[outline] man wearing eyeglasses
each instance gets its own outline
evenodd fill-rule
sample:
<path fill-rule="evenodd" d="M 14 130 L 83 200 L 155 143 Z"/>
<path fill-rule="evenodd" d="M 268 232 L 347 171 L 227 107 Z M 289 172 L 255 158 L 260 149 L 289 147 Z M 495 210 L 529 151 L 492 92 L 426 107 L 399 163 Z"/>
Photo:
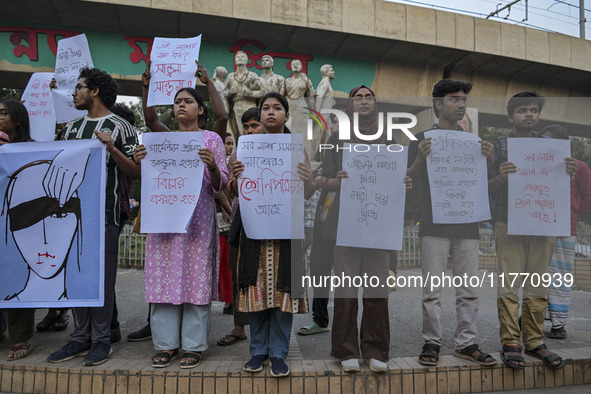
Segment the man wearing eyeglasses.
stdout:
<path fill-rule="evenodd" d="M 422 184 L 420 230 L 421 259 L 423 279 L 436 276 L 443 277 L 450 255 L 454 276 L 474 276 L 478 274 L 478 244 L 479 238 L 478 223 L 440 224 L 433 224 L 432 202 L 426 162 L 431 150 L 431 138 L 425 138 L 424 131 L 416 135 L 418 141 L 411 141 L 409 148 L 409 164 L 408 175 Z M 465 282 L 456 289 L 456 306 L 457 324 L 454 336 L 455 350 L 454 355 L 484 365 L 490 365 L 496 362 L 490 355 L 480 351 L 475 341 L 477 326 L 478 295 L 475 288 Z M 467 97 L 472 87 L 472 83 L 445 79 L 436 83 L 433 90 L 433 109 L 439 120 L 431 129 L 456 130 L 463 131 L 458 122 L 465 116 Z M 420 364 L 432 366 L 437 364 L 442 341 L 441 312 L 441 303 L 440 299 L 442 287 L 425 283 L 423 287 L 423 297 L 422 302 L 423 318 L 422 335 L 424 342 L 423 350 L 418 360 Z M 488 142 L 481 142 L 481 151 L 487 158 L 488 163 L 492 163 L 494 157 L 492 144 Z"/>
<path fill-rule="evenodd" d="M 105 241 L 104 306 L 92 308 L 73 308 L 75 325 L 69 343 L 48 357 L 49 362 L 60 362 L 84 355 L 83 365 L 88 366 L 104 363 L 112 352 L 110 344 L 110 327 L 113 310 L 113 303 L 117 263 L 120 212 L 119 208 L 120 178 L 122 174 L 135 178 L 140 175 L 140 166 L 133 161 L 133 156 L 138 140 L 137 134 L 131 125 L 122 118 L 112 113 L 109 109 L 115 102 L 117 95 L 117 84 L 109 74 L 96 68 L 85 68 L 80 71 L 78 83 L 73 93 L 73 101 L 76 109 L 87 110 L 88 114 L 67 124 L 64 136 L 66 140 L 95 138 L 105 144 L 107 153 Z M 70 199 L 69 190 L 76 190 L 75 187 L 60 187 L 75 182 L 74 171 L 63 171 L 76 166 L 71 160 L 67 164 L 54 161 L 52 165 L 65 179 L 59 184 L 48 184 L 49 193 L 54 195 L 62 203 Z"/>

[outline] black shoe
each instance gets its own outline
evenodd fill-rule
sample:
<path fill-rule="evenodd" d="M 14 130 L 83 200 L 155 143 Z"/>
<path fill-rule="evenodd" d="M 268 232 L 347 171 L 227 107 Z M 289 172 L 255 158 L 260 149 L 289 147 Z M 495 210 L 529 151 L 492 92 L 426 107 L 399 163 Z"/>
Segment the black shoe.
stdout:
<path fill-rule="evenodd" d="M 269 358 L 268 355 L 255 355 L 243 366 L 243 370 L 247 372 L 253 372 L 251 373 L 262 371 L 264 365 L 268 363 Z"/>
<path fill-rule="evenodd" d="M 69 341 L 64 347 L 48 356 L 47 360 L 54 363 L 66 361 L 78 356 L 86 355 L 91 348 L 91 343 L 89 342 L 85 343 L 73 341 Z"/>
<path fill-rule="evenodd" d="M 284 359 L 276 357 L 272 357 L 270 358 L 271 368 L 271 375 L 275 377 L 283 377 L 288 376 L 290 372 L 289 368 L 285 362 Z"/>
<path fill-rule="evenodd" d="M 130 341 L 141 341 L 146 340 L 152 338 L 151 329 L 150 324 L 148 324 L 139 330 L 131 333 L 127 335 L 127 340 Z"/>
<path fill-rule="evenodd" d="M 117 329 L 111 329 L 110 342 L 111 343 L 115 343 L 120 341 L 122 337 L 120 328 L 115 328 Z"/>
<path fill-rule="evenodd" d="M 108 357 L 112 354 L 113 350 L 109 343 L 103 342 L 93 342 L 89 352 L 84 358 L 83 363 L 84 366 L 92 366 L 101 364 L 107 361 Z"/>

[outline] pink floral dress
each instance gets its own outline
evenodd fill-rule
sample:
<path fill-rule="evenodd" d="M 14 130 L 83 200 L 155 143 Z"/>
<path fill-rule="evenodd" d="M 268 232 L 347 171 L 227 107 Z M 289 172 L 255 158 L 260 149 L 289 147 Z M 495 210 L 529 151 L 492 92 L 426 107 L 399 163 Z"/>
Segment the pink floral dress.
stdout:
<path fill-rule="evenodd" d="M 216 217 L 216 207 L 213 194 L 214 187 L 211 183 L 210 172 L 204 166 L 204 176 L 200 195 L 186 234 L 153 233 L 148 235 L 146 243 L 145 288 L 145 298 L 148 303 L 167 303 L 177 305 L 188 303 L 199 305 L 206 305 L 218 297 L 218 287 L 219 267 L 216 262 L 219 261 L 219 238 Z M 214 152 L 216 162 L 220 172 L 220 184 L 216 186 L 215 191 L 223 190 L 228 183 L 229 175 L 226 165 L 226 158 L 224 145 L 221 139 L 216 133 L 209 131 L 204 131 L 205 146 Z"/>

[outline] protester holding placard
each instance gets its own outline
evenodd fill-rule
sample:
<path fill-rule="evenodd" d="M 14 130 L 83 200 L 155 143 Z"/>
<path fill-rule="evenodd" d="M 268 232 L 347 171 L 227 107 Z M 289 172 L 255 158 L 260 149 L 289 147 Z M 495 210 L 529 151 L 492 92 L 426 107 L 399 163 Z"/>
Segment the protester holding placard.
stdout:
<path fill-rule="evenodd" d="M 200 95 L 194 88 L 181 88 L 174 97 L 174 116 L 179 122 L 181 132 L 203 132 L 205 147 L 197 151 L 204 164 L 204 174 L 198 201 L 185 233 L 149 233 L 146 243 L 146 255 L 145 276 L 146 300 L 151 304 L 150 323 L 154 345 L 157 352 L 152 359 L 152 366 L 156 368 L 167 367 L 179 354 L 179 347 L 185 351 L 180 363 L 180 368 L 193 368 L 199 365 L 203 353 L 207 348 L 207 336 L 210 323 L 211 301 L 217 298 L 219 266 L 219 239 L 216 222 L 214 193 L 226 188 L 229 176 L 226 166 L 224 145 L 222 139 L 215 132 L 201 129 L 198 123 L 206 105 Z M 144 105 L 144 117 L 150 120 L 151 132 L 166 132 L 171 131 L 158 120 L 155 108 Z M 218 127 L 228 119 L 215 87 L 210 93 L 215 110 L 218 114 L 214 127 Z M 207 85 L 214 86 L 205 69 L 198 64 L 197 76 Z M 147 89 L 150 79 L 148 68 L 142 77 L 143 87 L 143 103 L 147 101 Z M 135 153 L 135 160 L 139 162 L 149 155 L 144 145 L 139 145 Z M 216 103 L 221 103 L 222 113 Z"/>
<path fill-rule="evenodd" d="M 479 238 L 478 223 L 474 220 L 450 224 L 434 223 L 433 206 L 431 189 L 436 182 L 429 179 L 427 168 L 432 149 L 432 138 L 425 138 L 425 132 L 421 132 L 416 135 L 418 141 L 411 141 L 409 152 L 409 175 L 420 180 L 422 185 L 420 229 L 419 233 L 422 259 L 422 274 L 425 281 L 430 276 L 441 276 L 447 267 L 448 255 L 451 259 L 454 276 L 473 276 L 478 274 L 478 244 Z M 462 283 L 456 290 L 456 313 L 457 325 L 454 337 L 455 349 L 454 356 L 466 359 L 484 365 L 491 365 L 496 363 L 495 359 L 480 350 L 475 342 L 477 327 L 478 295 L 475 288 L 468 283 Z M 465 116 L 467 97 L 471 90 L 473 83 L 445 79 L 436 83 L 433 90 L 433 109 L 439 121 L 430 130 L 448 130 L 463 131 L 457 123 Z M 441 326 L 441 282 L 437 287 L 430 283 L 423 287 L 422 304 L 423 317 L 422 332 L 424 343 L 418 362 L 424 365 L 434 365 L 438 363 L 443 334 Z M 488 142 L 481 141 L 480 153 L 491 163 L 493 158 L 493 145 Z M 468 189 L 464 186 L 459 186 L 452 181 L 457 190 Z M 486 182 L 486 175 L 483 171 L 480 175 L 482 181 Z M 454 138 L 462 138 L 460 133 Z"/>
<path fill-rule="evenodd" d="M 280 377 L 289 376 L 289 368 L 285 362 L 288 353 L 294 313 L 308 313 L 307 299 L 302 288 L 292 288 L 292 272 L 303 265 L 303 251 L 292 251 L 292 247 L 302 246 L 301 240 L 279 239 L 256 240 L 247 237 L 243 229 L 240 241 L 240 259 L 238 267 L 238 277 L 240 290 L 238 310 L 249 313 L 250 331 L 251 338 L 250 347 L 251 359 L 243 367 L 244 371 L 257 372 L 263 370 L 263 365 L 271 361 L 271 376 Z M 285 97 L 278 93 L 272 92 L 263 96 L 259 108 L 266 135 L 290 133 L 285 124 L 289 117 L 289 106 Z M 312 172 L 307 157 L 304 163 L 300 162 L 297 166 L 297 174 L 304 184 L 304 196 L 308 198 L 313 193 Z M 233 166 L 233 178 L 238 179 L 244 170 L 244 164 L 240 161 L 236 161 Z M 237 192 L 237 180 L 232 183 L 233 192 Z M 292 260 L 292 254 L 298 258 Z"/>
<path fill-rule="evenodd" d="M 344 371 L 353 372 L 360 370 L 358 359 L 362 357 L 368 361 L 370 369 L 375 372 L 384 372 L 388 369 L 386 363 L 389 358 L 390 336 L 388 302 L 389 290 L 388 286 L 368 286 L 363 288 L 363 310 L 359 342 L 359 330 L 357 322 L 358 300 L 359 287 L 348 285 L 336 286 L 334 294 L 334 316 L 332 325 L 331 356 L 339 360 Z M 332 149 L 325 152 L 322 165 L 322 176 L 324 180 L 323 190 L 334 194 L 327 196 L 324 203 L 318 207 L 319 215 L 325 216 L 326 222 L 323 227 L 324 236 L 327 242 L 336 242 L 339 210 L 341 179 L 349 176 L 343 169 L 343 141 L 339 141 L 335 132 L 328 141 L 335 141 L 334 146 L 339 146 L 339 150 Z M 389 265 L 392 254 L 389 250 L 341 246 L 334 246 L 334 275 L 339 278 L 345 276 L 352 277 L 374 276 L 385 282 L 389 275 Z M 345 111 L 353 125 L 357 113 L 359 132 L 365 135 L 375 135 L 378 128 L 378 111 L 374 92 L 366 86 L 360 86 L 351 90 Z M 396 143 L 388 140 L 385 132 L 374 141 L 363 140 L 352 132 L 351 143 L 376 144 Z M 410 187 L 410 178 L 406 177 L 404 182 Z M 372 234 L 377 238 L 384 234 Z"/>
<path fill-rule="evenodd" d="M 28 111 L 25 106 L 18 101 L 10 98 L 0 99 L 0 152 L 2 145 L 14 142 L 26 142 L 31 141 Z M 27 342 L 33 336 L 34 328 L 34 323 L 35 308 L 13 308 L 7 309 L 8 313 L 8 329 L 10 341 L 12 345 L 7 357 L 7 361 L 13 361 L 26 357 L 32 346 Z"/>
<path fill-rule="evenodd" d="M 591 211 L 591 170 L 586 163 L 577 159 L 578 169 L 570 181 L 571 203 L 571 232 L 569 237 L 557 237 L 552 259 L 549 268 L 549 273 L 565 279 L 568 274 L 572 275 L 575 262 L 575 248 L 577 241 L 577 222 L 580 214 Z M 547 316 L 551 319 L 552 327 L 548 337 L 555 339 L 567 339 L 567 332 L 565 326 L 568 318 L 572 293 L 572 286 L 567 286 L 557 280 L 552 282 L 548 290 L 548 299 Z M 569 140 L 569 135 L 565 127 L 554 123 L 541 130 L 540 135 L 544 137 Z"/>
<path fill-rule="evenodd" d="M 223 138 L 225 135 L 227 116 L 224 105 L 206 70 L 196 61 L 197 69 L 195 76 L 199 78 L 202 83 L 206 85 L 211 100 L 214 113 L 216 119 L 211 130 L 219 135 Z M 140 329 L 129 334 L 126 338 L 130 341 L 142 341 L 152 338 L 149 313 L 148 314 L 148 324 Z M 160 127 L 156 122 L 161 124 L 158 120 L 156 110 L 143 105 L 143 110 L 145 117 L 147 126 L 151 129 L 154 127 Z M 144 73 L 148 81 L 143 83 L 143 97 L 142 104 L 147 102 L 149 81 L 151 80 L 150 67 L 151 66 L 149 62 Z M 199 127 L 203 129 L 208 119 L 206 106 L 203 106 L 203 112 L 199 117 Z"/>
<path fill-rule="evenodd" d="M 238 272 L 237 274 L 239 236 L 238 231 L 232 232 L 232 228 L 238 228 L 241 226 L 233 221 L 240 219 L 240 214 L 236 215 L 238 210 L 239 198 L 236 194 L 233 199 L 231 215 L 230 219 L 231 227 L 228 237 L 229 247 L 229 266 L 232 276 L 232 311 L 234 319 L 234 327 L 230 333 L 226 335 L 216 343 L 220 346 L 228 346 L 246 339 L 245 331 L 244 327 L 249 324 L 248 317 L 248 313 L 238 311 L 238 300 L 239 294 L 238 287 Z M 241 119 L 243 130 L 243 135 L 261 134 L 265 131 L 260 120 L 259 110 L 255 107 L 251 107 L 243 113 Z M 228 162 L 228 170 L 232 171 L 233 165 L 237 159 L 237 152 L 235 149 L 230 156 Z M 233 183 L 231 179 L 229 186 L 230 191 Z"/>
<path fill-rule="evenodd" d="M 106 165 L 105 248 L 104 306 L 95 308 L 83 307 L 73 308 L 75 326 L 69 343 L 48 357 L 49 362 L 62 362 L 86 353 L 83 363 L 86 367 L 104 363 L 112 352 L 110 342 L 111 324 L 117 267 L 120 211 L 119 206 L 120 179 L 123 174 L 134 178 L 140 175 L 140 167 L 131 159 L 138 141 L 137 134 L 131 125 L 122 118 L 110 112 L 109 108 L 114 104 L 117 96 L 117 84 L 109 74 L 96 68 L 82 68 L 73 93 L 73 102 L 77 110 L 87 110 L 88 114 L 67 124 L 65 132 L 65 140 L 90 139 L 95 138 L 106 145 L 107 156 Z M 81 156 L 78 162 L 72 161 L 72 157 L 61 160 L 54 159 L 50 169 L 62 182 L 52 182 L 46 186 L 50 195 L 59 199 L 61 204 L 68 200 L 75 191 L 82 180 L 80 176 L 88 159 Z"/>
<path fill-rule="evenodd" d="M 545 236 L 508 235 L 508 180 L 510 175 L 517 172 L 517 166 L 508 160 L 508 138 L 535 138 L 534 130 L 539 121 L 540 114 L 546 99 L 533 92 L 522 92 L 512 96 L 507 105 L 508 118 L 513 127 L 509 136 L 499 137 L 494 141 L 495 155 L 494 165 L 489 169 L 489 191 L 493 207 L 492 212 L 498 260 L 498 272 L 501 278 L 508 279 L 499 282 L 497 303 L 500 327 L 500 337 L 503 348 L 501 358 L 507 366 L 517 369 L 525 369 L 525 361 L 521 354 L 521 335 L 526 353 L 543 360 L 545 365 L 553 369 L 563 368 L 565 364 L 561 357 L 549 351 L 543 343 L 544 310 L 547 304 L 547 288 L 542 285 L 534 286 L 531 280 L 521 281 L 511 281 L 512 275 L 524 273 L 541 275 L 548 272 L 548 268 L 555 245 L 555 237 Z M 573 176 L 577 169 L 576 159 L 565 158 L 567 174 Z M 522 321 L 518 322 L 520 302 L 518 293 L 521 286 L 523 288 Z"/>

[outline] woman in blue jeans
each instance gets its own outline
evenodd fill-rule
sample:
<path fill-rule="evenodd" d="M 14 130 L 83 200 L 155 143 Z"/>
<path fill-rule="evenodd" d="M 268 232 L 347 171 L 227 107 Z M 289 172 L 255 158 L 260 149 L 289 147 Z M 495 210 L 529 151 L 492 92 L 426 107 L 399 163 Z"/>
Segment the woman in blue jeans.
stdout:
<path fill-rule="evenodd" d="M 289 368 L 285 362 L 289 350 L 290 336 L 292 328 L 293 313 L 308 313 L 307 299 L 302 289 L 291 289 L 291 270 L 302 267 L 303 250 L 292 252 L 294 245 L 301 245 L 301 241 L 293 241 L 289 239 L 257 240 L 249 239 L 242 230 L 240 242 L 240 260 L 238 266 L 238 274 L 240 291 L 238 311 L 248 312 L 251 339 L 250 346 L 251 360 L 244 365 L 243 369 L 248 372 L 257 372 L 263 370 L 263 365 L 270 361 L 272 376 L 281 377 L 289 375 Z M 261 100 L 260 109 L 261 120 L 265 128 L 265 134 L 273 134 L 290 133 L 285 124 L 289 116 L 289 107 L 287 101 L 280 93 L 267 93 Z M 305 163 L 298 163 L 297 170 L 299 177 L 304 183 L 304 194 L 308 199 L 313 192 L 312 171 L 306 157 Z M 233 166 L 233 176 L 232 187 L 235 193 L 237 189 L 237 180 L 244 168 L 242 161 L 236 161 Z M 299 256 L 298 261 L 292 260 L 292 255 Z M 239 220 L 239 214 L 234 218 Z"/>

